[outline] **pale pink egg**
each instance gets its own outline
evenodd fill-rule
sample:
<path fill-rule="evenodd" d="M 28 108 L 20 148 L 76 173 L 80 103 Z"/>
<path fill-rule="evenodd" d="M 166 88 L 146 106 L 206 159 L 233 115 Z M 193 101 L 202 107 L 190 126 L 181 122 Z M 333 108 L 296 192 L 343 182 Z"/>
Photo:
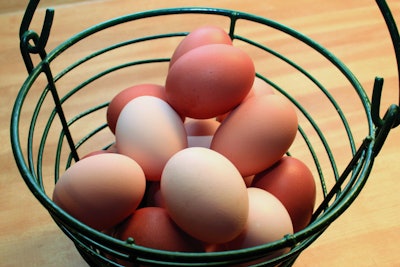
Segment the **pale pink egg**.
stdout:
<path fill-rule="evenodd" d="M 229 241 L 236 237 L 243 229 L 247 220 L 248 212 L 248 196 L 246 186 L 240 174 L 230 161 L 218 153 L 209 149 L 201 147 L 192 147 L 180 151 L 171 157 L 164 169 L 161 180 L 161 191 L 165 206 L 172 219 L 176 222 L 178 226 L 190 235 L 198 239 L 207 243 L 220 243 Z"/>
<path fill-rule="evenodd" d="M 130 101 L 121 112 L 116 127 L 116 144 L 119 153 L 129 156 L 137 162 L 142 167 L 147 179 L 151 181 L 159 181 L 165 164 L 173 154 L 187 147 L 187 136 L 181 118 L 169 104 L 161 99 L 153 96 L 140 96 Z"/>

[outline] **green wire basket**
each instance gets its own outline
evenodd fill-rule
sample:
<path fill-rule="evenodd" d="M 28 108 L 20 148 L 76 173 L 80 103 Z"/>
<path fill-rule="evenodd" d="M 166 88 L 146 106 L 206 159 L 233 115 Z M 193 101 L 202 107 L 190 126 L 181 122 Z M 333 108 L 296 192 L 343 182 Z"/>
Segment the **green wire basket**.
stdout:
<path fill-rule="evenodd" d="M 400 107 L 395 104 L 391 105 L 382 119 L 379 114 L 383 79 L 376 77 L 371 102 L 360 84 L 348 68 L 324 47 L 302 34 L 277 22 L 266 18 L 231 10 L 197 7 L 192 7 L 152 10 L 118 17 L 93 26 L 67 39 L 50 52 L 45 51 L 54 15 L 53 9 L 47 9 L 40 35 L 29 29 L 40 0 L 30 0 L 20 27 L 20 49 L 29 75 L 20 90 L 15 102 L 11 120 L 11 141 L 16 162 L 23 178 L 34 195 L 48 211 L 61 230 L 71 239 L 82 256 L 92 266 L 121 266 L 117 262 L 126 261 L 138 266 L 230 266 L 237 264 L 248 264 L 286 246 L 291 248 L 288 253 L 253 266 L 291 266 L 302 251 L 313 243 L 354 201 L 367 181 L 375 158 L 378 154 L 390 130 L 400 124 Z M 285 236 L 281 240 L 256 247 L 232 251 L 203 253 L 192 253 L 163 251 L 135 245 L 133 239 L 122 241 L 91 228 L 75 219 L 54 204 L 51 199 L 52 190 L 63 171 L 85 154 L 95 149 L 108 148 L 113 142 L 113 137 L 107 127 L 105 116 L 108 103 L 117 92 L 136 83 L 151 82 L 161 84 L 174 48 L 191 29 L 185 29 L 185 20 L 213 23 L 227 29 L 235 44 L 257 59 L 256 75 L 294 103 L 299 115 L 298 136 L 288 154 L 298 156 L 307 161 L 320 182 L 318 202 L 310 224 L 299 232 Z M 385 20 L 393 42 L 399 72 L 400 40 L 397 28 L 387 4 L 382 0 L 376 1 Z M 344 133 L 331 137 L 326 122 L 327 112 L 336 118 L 334 125 Z M 307 103 L 301 83 L 313 94 L 320 94 L 321 103 Z M 365 119 L 364 135 L 351 128 L 351 120 Z M 336 101 L 335 94 L 348 94 L 349 108 Z M 335 138 L 341 140 L 340 153 L 349 157 L 336 157 L 337 148 L 330 145 Z M 339 86 L 324 82 L 327 75 L 336 75 Z M 327 73 L 317 71 L 312 66 L 316 63 L 329 67 Z M 135 36 L 136 28 L 145 29 L 149 34 L 145 36 Z M 362 118 L 351 116 L 351 110 L 364 110 Z M 259 32 L 268 34 L 267 43 L 258 41 Z M 155 57 L 149 58 L 141 56 L 143 51 L 152 51 Z M 242 34 L 242 27 L 258 30 L 252 33 Z M 275 41 L 280 38 L 286 40 L 286 46 L 276 45 Z M 292 80 L 301 88 L 293 88 L 287 83 Z M 154 78 L 144 74 L 150 70 L 154 71 Z M 161 15 L 163 23 L 153 23 Z M 308 51 L 309 58 L 302 57 L 303 51 Z M 290 73 L 289 77 L 282 77 L 282 73 Z M 107 37 L 112 31 L 114 39 Z"/>

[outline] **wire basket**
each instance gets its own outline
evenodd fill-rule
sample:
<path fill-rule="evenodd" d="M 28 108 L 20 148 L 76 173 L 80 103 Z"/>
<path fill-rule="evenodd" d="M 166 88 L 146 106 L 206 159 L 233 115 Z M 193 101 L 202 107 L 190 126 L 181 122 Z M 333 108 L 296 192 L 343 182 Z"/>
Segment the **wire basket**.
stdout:
<path fill-rule="evenodd" d="M 378 154 L 390 130 L 400 123 L 400 112 L 398 104 L 391 105 L 382 119 L 379 115 L 383 78 L 376 78 L 371 103 L 358 80 L 343 63 L 326 49 L 306 36 L 275 21 L 243 12 L 221 9 L 193 7 L 152 10 L 118 17 L 93 26 L 67 39 L 49 53 L 45 50 L 54 14 L 52 9 L 47 10 L 41 35 L 29 29 L 39 1 L 30 0 L 20 28 L 21 52 L 29 74 L 16 99 L 11 121 L 11 140 L 15 159 L 24 180 L 34 195 L 49 212 L 62 231 L 71 239 L 82 256 L 92 266 L 118 266 L 121 261 L 132 262 L 134 266 L 232 266 L 236 264 L 251 264 L 276 250 L 289 247 L 290 251 L 278 257 L 254 264 L 254 266 L 291 266 L 302 251 L 309 246 L 325 231 L 327 227 L 347 209 L 359 194 L 367 180 L 375 158 Z M 174 48 L 190 29 L 185 29 L 185 19 L 201 23 L 207 21 L 225 28 L 235 43 L 255 58 L 257 75 L 295 105 L 299 115 L 298 135 L 288 154 L 299 156 L 308 162 L 319 182 L 319 199 L 311 222 L 306 228 L 272 243 L 250 248 L 225 252 L 193 253 L 163 251 L 135 245 L 132 239 L 122 241 L 91 228 L 75 219 L 53 203 L 50 197 L 55 184 L 63 171 L 85 154 L 95 149 L 106 148 L 113 144 L 113 136 L 108 129 L 105 120 L 105 113 L 110 99 L 119 91 L 136 83 L 150 82 L 162 83 Z M 386 3 L 378 0 L 378 5 L 388 26 L 395 50 L 396 58 L 399 63 L 399 36 L 396 25 Z M 351 120 L 365 120 L 365 128 L 362 135 L 352 129 Z M 331 146 L 333 139 L 341 139 L 340 153 L 349 157 L 337 157 L 337 148 Z M 335 94 L 348 94 L 349 104 L 336 102 Z M 307 94 L 319 94 L 320 103 L 307 103 Z M 149 35 L 136 37 L 134 30 L 144 26 Z M 336 75 L 338 84 L 334 85 L 325 82 L 327 75 Z M 267 44 L 256 39 L 260 32 L 269 36 Z M 329 129 L 333 124 L 342 132 L 331 137 Z M 363 117 L 352 117 L 352 110 L 363 110 Z M 327 71 L 316 71 L 315 64 L 327 66 Z M 328 128 L 325 119 L 328 115 L 335 118 Z M 144 52 L 152 51 L 153 58 L 143 57 Z M 275 41 L 282 39 L 289 45 L 283 46 Z M 161 16 L 163 23 L 152 23 Z M 242 28 L 257 30 L 247 32 L 243 34 Z M 155 75 L 147 75 L 150 68 Z M 33 54 L 38 54 L 35 64 Z M 308 53 L 306 58 L 298 54 Z M 114 38 L 108 38 L 112 31 Z M 282 77 L 281 73 L 291 74 Z"/>

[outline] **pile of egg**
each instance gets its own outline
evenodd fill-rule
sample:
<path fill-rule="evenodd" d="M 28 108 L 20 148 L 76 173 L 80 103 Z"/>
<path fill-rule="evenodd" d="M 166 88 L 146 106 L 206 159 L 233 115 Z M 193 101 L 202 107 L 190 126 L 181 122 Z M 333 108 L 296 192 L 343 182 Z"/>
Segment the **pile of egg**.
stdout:
<path fill-rule="evenodd" d="M 234 46 L 230 37 L 224 30 L 213 26 L 204 26 L 193 31 L 182 40 L 172 56 L 164 85 L 150 84 L 137 84 L 120 92 L 111 100 L 107 110 L 107 122 L 110 129 L 115 135 L 115 144 L 108 149 L 91 153 L 68 168 L 56 184 L 53 194 L 53 201 L 71 215 L 89 226 L 123 240 L 132 237 L 137 245 L 163 250 L 199 252 L 232 250 L 256 246 L 277 240 L 305 228 L 310 221 L 314 207 L 316 191 L 313 175 L 306 165 L 298 159 L 286 155 L 296 136 L 298 124 L 296 111 L 291 102 L 276 93 L 262 80 L 256 77 L 253 61 L 245 52 Z"/>

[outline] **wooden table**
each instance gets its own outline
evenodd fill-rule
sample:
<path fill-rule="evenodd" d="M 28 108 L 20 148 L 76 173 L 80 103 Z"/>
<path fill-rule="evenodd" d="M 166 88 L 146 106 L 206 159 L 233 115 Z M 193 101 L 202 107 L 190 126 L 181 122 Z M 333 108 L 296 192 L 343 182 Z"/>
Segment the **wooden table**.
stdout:
<path fill-rule="evenodd" d="M 277 20 L 306 34 L 327 48 L 347 65 L 359 80 L 370 97 L 374 76 L 382 76 L 386 80 L 382 103 L 382 113 L 392 103 L 398 104 L 398 81 L 393 49 L 384 22 L 374 1 L 357 0 L 347 1 L 325 1 L 317 3 L 311 0 L 291 1 L 178 1 L 138 1 L 116 0 L 81 1 L 54 1 L 48 0 L 41 3 L 32 27 L 40 32 L 45 7 L 53 6 L 56 10 L 55 21 L 48 47 L 53 47 L 70 36 L 90 26 L 110 18 L 138 11 L 162 7 L 187 6 L 213 6 L 240 10 Z M 17 93 L 27 74 L 20 55 L 18 32 L 26 1 L 2 1 L 0 5 L 0 54 L 0 102 L 2 127 L 0 129 L 1 156 L 0 165 L 0 265 L 5 267 L 34 266 L 55 266 L 59 267 L 86 266 L 72 244 L 56 226 L 46 211 L 33 196 L 24 183 L 15 165 L 10 144 L 9 134 L 11 109 Z M 300 267 L 313 266 L 325 267 L 340 266 L 400 266 L 400 259 L 398 255 L 398 241 L 400 237 L 400 184 L 397 180 L 400 172 L 399 161 L 400 129 L 394 129 L 390 134 L 374 165 L 369 181 L 353 205 L 309 248 L 301 255 L 295 265 Z M 390 0 L 388 2 L 396 19 L 400 20 L 400 1 Z M 345 99 L 347 94 L 343 93 L 336 97 Z M 310 101 L 318 105 L 318 99 L 310 99 Z M 338 137 L 336 146 L 340 146 L 341 141 Z"/>

